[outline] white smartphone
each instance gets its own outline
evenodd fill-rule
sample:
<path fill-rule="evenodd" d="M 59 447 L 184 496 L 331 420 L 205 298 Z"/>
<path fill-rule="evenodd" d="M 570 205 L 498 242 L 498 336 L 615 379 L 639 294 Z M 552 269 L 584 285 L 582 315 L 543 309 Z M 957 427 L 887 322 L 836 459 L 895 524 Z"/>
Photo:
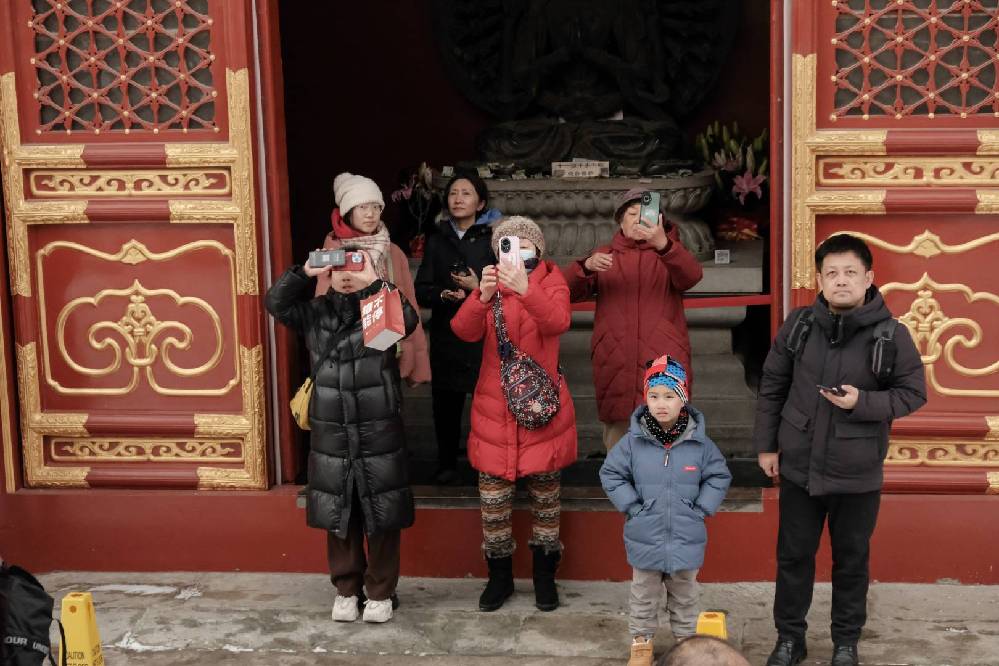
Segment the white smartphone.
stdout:
<path fill-rule="evenodd" d="M 515 268 L 521 262 L 520 251 L 520 239 L 516 236 L 505 236 L 500 238 L 498 243 L 499 251 L 498 260 L 500 265 L 505 265 L 511 268 Z"/>

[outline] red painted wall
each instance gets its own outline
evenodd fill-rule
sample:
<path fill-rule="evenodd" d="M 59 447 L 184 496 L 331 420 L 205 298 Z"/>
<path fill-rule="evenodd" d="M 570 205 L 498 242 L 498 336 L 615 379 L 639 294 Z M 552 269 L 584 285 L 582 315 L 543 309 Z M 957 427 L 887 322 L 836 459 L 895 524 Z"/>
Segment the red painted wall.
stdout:
<path fill-rule="evenodd" d="M 0 556 L 36 572 L 59 570 L 134 571 L 259 571 L 326 572 L 324 533 L 305 527 L 303 511 L 295 507 L 295 486 L 287 486 L 268 492 L 230 493 L 201 493 L 182 491 L 21 491 L 13 495 L 0 495 Z M 932 582 L 947 578 L 970 584 L 999 584 L 995 555 L 999 550 L 999 530 L 992 529 L 999 511 L 999 496 L 885 495 L 872 545 L 871 578 L 883 582 Z M 706 582 L 773 580 L 777 521 L 777 490 L 765 490 L 761 512 L 725 512 L 709 520 L 709 547 L 700 579 Z M 454 577 L 486 575 L 480 549 L 480 517 L 477 509 L 424 509 L 418 509 L 416 526 L 403 532 L 403 574 L 409 576 Z M 562 514 L 562 539 L 567 549 L 559 575 L 564 579 L 629 580 L 621 534 L 622 516 L 612 511 L 567 511 Z M 530 577 L 530 552 L 525 546 L 529 533 L 529 513 L 517 510 L 514 521 L 519 548 L 514 558 L 517 577 Z M 824 540 L 819 556 L 818 579 L 828 581 L 830 572 L 829 544 Z"/>
<path fill-rule="evenodd" d="M 329 214 L 333 204 L 332 181 L 337 172 L 350 171 L 374 178 L 386 195 L 398 186 L 400 171 L 426 161 L 437 167 L 475 158 L 474 137 L 493 120 L 470 102 L 449 82 L 439 58 L 426 3 L 372 0 L 358 3 L 328 2 L 279 2 L 280 14 L 294 251 L 297 261 L 328 232 Z M 769 109 L 769 0 L 743 0 L 742 24 L 730 60 L 717 85 L 685 128 L 691 138 L 712 120 L 739 121 L 741 126 L 758 131 L 767 125 Z M 398 217 L 391 206 L 384 216 L 391 223 Z"/>

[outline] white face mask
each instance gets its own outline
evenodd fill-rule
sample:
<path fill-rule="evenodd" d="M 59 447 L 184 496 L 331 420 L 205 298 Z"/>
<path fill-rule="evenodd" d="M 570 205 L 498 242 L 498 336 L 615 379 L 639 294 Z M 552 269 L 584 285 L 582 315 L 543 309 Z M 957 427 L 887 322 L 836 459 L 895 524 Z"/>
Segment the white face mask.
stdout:
<path fill-rule="evenodd" d="M 529 275 L 537 265 L 536 251 L 531 248 L 520 248 L 520 256 L 525 266 L 525 270 Z"/>

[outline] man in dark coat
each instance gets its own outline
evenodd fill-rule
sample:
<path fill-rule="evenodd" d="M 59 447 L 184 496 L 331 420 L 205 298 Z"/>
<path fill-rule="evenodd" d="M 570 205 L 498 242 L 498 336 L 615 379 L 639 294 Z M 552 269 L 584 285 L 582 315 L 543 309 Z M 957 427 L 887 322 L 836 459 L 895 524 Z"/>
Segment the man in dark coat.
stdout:
<path fill-rule="evenodd" d="M 876 523 L 891 422 L 920 408 L 927 401 L 922 361 L 907 328 L 894 320 L 873 280 L 871 251 L 863 241 L 846 233 L 828 238 L 815 252 L 819 295 L 812 306 L 793 311 L 778 332 L 763 368 L 754 437 L 761 468 L 780 485 L 776 588 L 773 614 L 779 638 L 766 666 L 792 666 L 806 657 L 806 616 L 812 597 L 816 554 L 824 522 L 828 519 L 833 558 L 831 630 L 834 647 L 832 666 L 850 666 L 858 664 L 856 644 L 866 620 L 869 544 Z"/>
<path fill-rule="evenodd" d="M 305 338 L 315 376 L 309 411 L 311 434 L 308 466 L 307 525 L 327 531 L 327 549 L 332 581 L 337 590 L 332 619 L 349 622 L 358 618 L 358 597 L 365 586 L 368 598 L 363 620 L 382 623 L 392 617 L 392 600 L 400 571 L 400 530 L 414 524 L 414 500 L 408 481 L 406 446 L 401 413 L 400 377 L 395 344 L 383 352 L 364 345 L 359 303 L 389 284 L 377 278 L 368 255 L 363 272 L 332 271 L 329 267 L 294 266 L 278 278 L 265 297 L 265 308 L 280 322 L 300 332 Z M 412 334 L 420 321 L 416 311 L 401 294 L 406 335 Z M 329 276 L 333 285 L 326 294 L 313 298 L 316 276 Z M 364 537 L 369 548 L 365 558 Z"/>

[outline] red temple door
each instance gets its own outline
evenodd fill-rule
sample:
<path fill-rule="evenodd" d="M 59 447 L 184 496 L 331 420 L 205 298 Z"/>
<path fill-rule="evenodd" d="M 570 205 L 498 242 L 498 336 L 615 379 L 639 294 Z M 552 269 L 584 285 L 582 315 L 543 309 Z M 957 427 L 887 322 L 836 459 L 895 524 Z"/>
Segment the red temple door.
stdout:
<path fill-rule="evenodd" d="M 265 488 L 268 483 L 259 240 L 254 154 L 250 0 L 19 0 L 2 4 L 0 20 L 8 40 L 0 57 L 0 134 L 7 227 L 6 252 L 12 298 L 4 304 L 4 320 L 13 318 L 13 341 L 5 331 L 0 375 L 16 379 L 16 404 L 3 394 L 5 488 L 11 492 L 19 480 L 27 487 L 129 486 L 187 488 Z"/>
<path fill-rule="evenodd" d="M 886 487 L 897 490 L 957 492 L 999 492 L 999 277 L 999 69 L 997 0 L 825 0 L 793 3 L 790 103 L 792 107 L 791 148 L 791 285 L 794 304 L 806 304 L 815 297 L 815 279 L 812 255 L 816 243 L 837 232 L 851 232 L 867 240 L 874 254 L 876 281 L 892 310 L 912 334 L 925 364 L 929 402 L 918 414 L 895 422 L 888 459 Z"/>

